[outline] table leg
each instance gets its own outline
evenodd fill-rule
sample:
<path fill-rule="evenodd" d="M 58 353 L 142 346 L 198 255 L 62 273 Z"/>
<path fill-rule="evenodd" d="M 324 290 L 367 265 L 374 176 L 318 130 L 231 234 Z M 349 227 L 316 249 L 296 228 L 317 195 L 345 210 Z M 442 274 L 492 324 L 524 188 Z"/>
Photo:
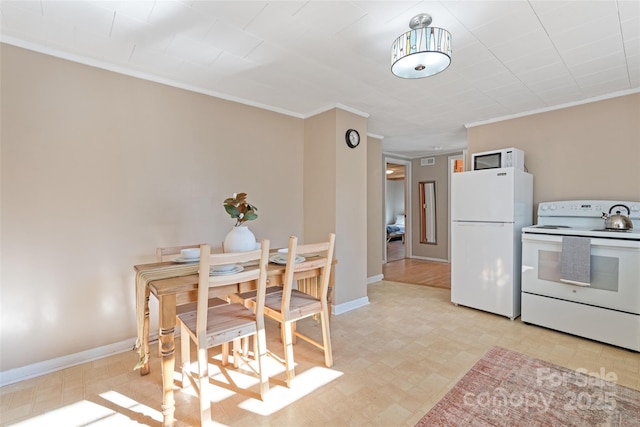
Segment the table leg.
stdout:
<path fill-rule="evenodd" d="M 175 403 L 173 391 L 173 380 L 175 364 L 175 344 L 174 335 L 176 324 L 176 295 L 172 294 L 159 297 L 159 306 L 160 324 L 159 337 L 162 359 L 163 405 L 162 403 L 163 423 L 164 427 L 174 426 L 174 421 Z"/>
<path fill-rule="evenodd" d="M 145 288 L 144 311 L 143 337 L 143 341 L 142 345 L 144 354 L 147 361 L 140 369 L 140 375 L 146 375 L 150 373 L 149 361 L 148 363 L 150 353 L 149 346 L 149 329 L 150 325 L 149 320 L 149 304 L 150 292 L 149 287 Z"/>

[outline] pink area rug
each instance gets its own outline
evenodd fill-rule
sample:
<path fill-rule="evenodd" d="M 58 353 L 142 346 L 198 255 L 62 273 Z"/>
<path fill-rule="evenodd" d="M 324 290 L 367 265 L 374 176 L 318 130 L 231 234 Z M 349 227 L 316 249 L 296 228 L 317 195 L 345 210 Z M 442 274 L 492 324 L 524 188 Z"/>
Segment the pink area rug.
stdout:
<path fill-rule="evenodd" d="M 417 423 L 415 427 L 442 426 L 582 426 L 588 427 L 603 426 L 611 427 L 640 426 L 640 391 L 635 390 L 616 384 L 617 377 L 615 373 L 601 368 L 599 372 L 589 372 L 585 369 L 571 370 L 499 347 L 492 347 L 451 390 Z"/>

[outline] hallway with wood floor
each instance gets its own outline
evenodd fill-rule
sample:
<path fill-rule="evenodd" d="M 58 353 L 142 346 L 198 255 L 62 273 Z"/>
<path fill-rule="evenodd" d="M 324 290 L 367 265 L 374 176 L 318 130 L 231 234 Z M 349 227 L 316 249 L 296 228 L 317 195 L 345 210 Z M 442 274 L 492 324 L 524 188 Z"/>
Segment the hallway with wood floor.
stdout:
<path fill-rule="evenodd" d="M 383 265 L 383 272 L 384 280 L 430 286 L 441 288 L 450 289 L 451 285 L 451 273 L 450 264 L 445 262 L 437 262 L 405 258 L 395 261 L 389 262 Z"/>

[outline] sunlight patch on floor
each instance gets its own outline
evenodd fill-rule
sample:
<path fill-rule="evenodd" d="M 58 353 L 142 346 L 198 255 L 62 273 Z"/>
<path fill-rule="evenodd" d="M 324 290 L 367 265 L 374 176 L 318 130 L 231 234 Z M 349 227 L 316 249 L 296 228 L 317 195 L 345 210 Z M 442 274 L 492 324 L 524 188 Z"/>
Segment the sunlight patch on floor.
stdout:
<path fill-rule="evenodd" d="M 142 404 L 116 391 L 109 391 L 99 394 L 102 398 L 130 411 L 138 413 L 162 423 L 163 418 L 162 413 L 148 406 Z"/>
<path fill-rule="evenodd" d="M 287 388 L 284 384 L 284 366 L 277 361 L 270 357 L 264 357 L 262 365 L 270 379 L 270 387 L 263 400 L 256 397 L 249 397 L 237 405 L 240 409 L 264 416 L 270 415 L 306 396 L 343 375 L 340 371 L 323 367 L 313 367 L 305 371 L 297 372 L 292 382 L 291 388 Z M 244 396 L 259 395 L 259 380 L 249 368 L 241 364 L 236 371 L 230 363 L 225 375 L 218 364 L 209 363 L 209 370 L 210 381 L 209 396 L 212 403 L 220 403 L 235 395 Z M 181 393 L 197 398 L 196 390 L 190 384 L 181 389 Z M 230 378 L 236 387 L 235 391 L 216 385 L 216 382 L 228 384 Z M 251 394 L 247 394 L 242 390 L 250 390 Z M 197 368 L 197 363 L 193 363 L 193 368 Z"/>
<path fill-rule="evenodd" d="M 222 356 L 218 355 L 212 359 L 216 359 L 216 363 L 209 363 L 208 370 L 210 381 L 209 395 L 213 403 L 219 403 L 235 395 L 237 391 L 232 390 L 216 384 L 220 383 L 229 385 L 229 379 L 239 389 L 250 390 L 257 393 L 258 391 L 259 378 L 257 376 L 256 362 L 254 360 L 248 361 L 249 365 L 247 367 L 247 361 L 240 361 L 238 369 L 234 368 L 232 362 L 228 364 L 223 372 L 220 366 Z M 262 361 L 262 365 L 268 377 L 273 377 L 284 372 L 284 367 L 269 357 L 264 357 Z M 199 395 L 191 382 L 182 386 L 182 392 L 188 395 L 196 397 Z M 174 380 L 178 382 L 182 382 L 182 375 L 178 372 L 174 372 Z M 191 362 L 191 371 L 196 375 L 197 367 L 197 362 Z"/>
<path fill-rule="evenodd" d="M 113 410 L 89 401 L 83 400 L 43 414 L 12 425 L 22 427 L 61 426 L 138 426 L 143 425 L 136 421 L 132 420 L 126 416 L 118 413 Z M 159 422 L 162 422 L 162 415 L 158 411 L 149 410 L 154 413 L 153 418 Z"/>
<path fill-rule="evenodd" d="M 315 367 L 296 375 L 292 382 L 291 388 L 280 386 L 271 387 L 269 391 L 265 396 L 263 401 L 255 399 L 250 399 L 243 402 L 239 405 L 240 408 L 265 416 L 271 415 L 281 409 L 318 389 L 343 375 L 342 372 L 327 368 L 321 367 Z"/>

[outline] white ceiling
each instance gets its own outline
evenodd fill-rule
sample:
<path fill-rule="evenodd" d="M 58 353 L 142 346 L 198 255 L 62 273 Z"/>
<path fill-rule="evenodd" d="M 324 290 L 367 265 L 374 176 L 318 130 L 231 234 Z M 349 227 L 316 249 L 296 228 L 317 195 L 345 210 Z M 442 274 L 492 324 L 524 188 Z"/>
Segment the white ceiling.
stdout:
<path fill-rule="evenodd" d="M 640 90 L 640 0 L 573 1 L 256 1 L 55 1 L 1 1 L 1 41 L 92 65 L 278 111 L 298 117 L 308 117 L 338 105 L 368 116 L 368 133 L 383 137 L 384 152 L 412 158 L 466 148 L 466 125 Z M 452 65 L 437 76 L 414 80 L 399 79 L 390 73 L 391 42 L 408 29 L 410 19 L 421 12 L 433 15 L 433 26 L 446 28 L 452 35 Z"/>

